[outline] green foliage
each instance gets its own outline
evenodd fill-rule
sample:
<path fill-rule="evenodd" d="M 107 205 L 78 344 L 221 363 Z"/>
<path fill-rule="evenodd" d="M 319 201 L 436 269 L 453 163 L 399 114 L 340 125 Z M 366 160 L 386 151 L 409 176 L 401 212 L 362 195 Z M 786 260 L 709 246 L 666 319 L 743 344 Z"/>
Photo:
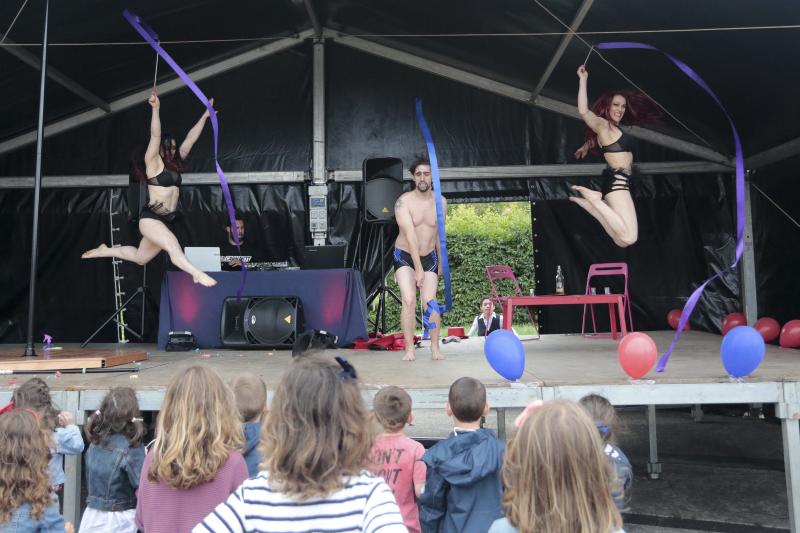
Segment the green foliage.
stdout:
<path fill-rule="evenodd" d="M 461 326 L 468 328 L 479 311 L 480 299 L 492 294 L 485 269 L 486 265 L 507 265 L 512 267 L 525 294 L 534 284 L 534 270 L 532 245 L 530 204 L 526 202 L 475 204 L 452 204 L 448 206 L 447 221 L 447 244 L 454 306 L 445 316 L 445 326 Z M 387 303 L 387 327 L 399 322 L 399 304 L 388 298 Z M 503 279 L 498 285 L 501 295 L 513 294 L 513 284 Z M 514 321 L 519 325 L 528 321 L 524 308 L 515 313 Z M 387 277 L 388 285 L 399 295 L 392 271 Z M 444 282 L 440 281 L 437 302 L 444 303 Z"/>

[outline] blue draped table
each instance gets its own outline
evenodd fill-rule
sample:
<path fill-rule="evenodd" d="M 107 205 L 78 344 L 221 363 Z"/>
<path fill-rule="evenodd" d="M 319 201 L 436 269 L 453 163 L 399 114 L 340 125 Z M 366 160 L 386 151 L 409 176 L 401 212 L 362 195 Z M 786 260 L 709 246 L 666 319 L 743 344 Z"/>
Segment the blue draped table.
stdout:
<path fill-rule="evenodd" d="M 303 304 L 304 329 L 324 330 L 338 336 L 338 345 L 345 345 L 358 338 L 367 338 L 367 324 L 366 293 L 361 273 L 351 269 L 331 269 L 327 270 L 306 270 L 275 272 L 248 272 L 242 296 L 298 296 Z M 158 340 L 159 349 L 163 350 L 167 344 L 169 331 L 190 331 L 195 335 L 199 348 L 221 347 L 220 323 L 223 301 L 227 297 L 236 295 L 241 282 L 241 272 L 221 272 L 209 273 L 218 283 L 213 287 L 207 288 L 194 283 L 188 274 L 176 271 L 167 272 L 162 282 Z"/>

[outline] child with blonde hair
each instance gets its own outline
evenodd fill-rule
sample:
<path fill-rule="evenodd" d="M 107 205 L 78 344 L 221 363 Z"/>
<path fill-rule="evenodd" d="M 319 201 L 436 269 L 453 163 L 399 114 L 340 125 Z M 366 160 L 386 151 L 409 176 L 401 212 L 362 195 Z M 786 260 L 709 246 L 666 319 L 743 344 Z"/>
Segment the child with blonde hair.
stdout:
<path fill-rule="evenodd" d="M 85 457 L 86 475 L 88 490 L 87 504 L 80 523 L 80 533 L 102 533 L 112 531 L 116 533 L 136 533 L 135 513 L 136 505 L 135 491 L 138 487 L 146 450 L 142 444 L 145 434 L 145 429 L 134 390 L 127 387 L 119 387 L 111 390 L 102 401 L 98 409 L 88 418 L 84 430 L 90 445 Z"/>
<path fill-rule="evenodd" d="M 425 450 L 422 445 L 404 434 L 404 427 L 413 421 L 411 396 L 404 390 L 393 385 L 381 389 L 373 398 L 373 415 L 378 424 L 382 427 L 383 433 L 377 436 L 373 445 L 371 458 L 373 465 L 373 472 L 383 478 L 392 490 L 401 512 L 404 522 L 410 533 L 421 533 L 417 501 L 425 484 L 426 474 L 426 467 L 422 459 Z"/>
<path fill-rule="evenodd" d="M 258 476 L 247 480 L 196 527 L 195 532 L 317 531 L 398 533 L 407 531 L 391 491 L 382 478 L 375 476 L 368 471 L 370 452 L 373 438 L 368 411 L 360 393 L 355 369 L 344 358 L 336 357 L 338 364 L 314 357 L 301 357 L 292 363 L 277 387 L 262 429 L 261 449 L 264 459 Z"/>
<path fill-rule="evenodd" d="M 619 430 L 619 420 L 613 406 L 605 397 L 595 394 L 590 394 L 582 398 L 579 402 L 593 420 L 603 441 L 603 452 L 613 469 L 615 476 L 612 492 L 615 503 L 620 511 L 625 508 L 626 499 L 629 495 L 633 479 L 633 472 L 631 463 L 623 452 L 616 444 L 616 436 Z"/>
<path fill-rule="evenodd" d="M 587 414 L 578 404 L 569 401 L 555 400 L 528 411 L 528 415 L 520 420 L 520 427 L 508 447 L 503 468 L 503 481 L 505 488 L 503 499 L 505 517 L 494 522 L 488 533 L 622 533 L 622 518 L 611 496 L 611 476 L 609 467 L 602 452 L 601 440 L 593 423 Z"/>
<path fill-rule="evenodd" d="M 53 433 L 52 446 L 48 469 L 53 490 L 60 495 L 65 481 L 64 462 L 64 455 L 81 455 L 84 450 L 84 441 L 80 430 L 75 423 L 74 415 L 67 411 L 58 411 L 53 404 L 47 383 L 40 378 L 31 378 L 15 389 L 11 399 L 15 408 L 28 408 L 37 412 L 42 428 Z"/>
<path fill-rule="evenodd" d="M 59 510 L 58 502 L 52 490 L 48 469 L 49 451 L 52 437 L 50 433 L 42 430 L 38 414 L 29 408 L 9 410 L 0 416 L 0 533 L 15 533 L 19 531 L 51 533 L 74 532 L 71 524 L 65 524 Z"/>
<path fill-rule="evenodd" d="M 266 401 L 267 397 L 267 391 L 266 386 L 262 379 L 252 374 L 245 374 L 236 378 L 231 385 L 234 395 L 237 409 L 243 424 L 245 447 L 243 454 L 248 470 L 249 477 L 257 476 L 262 458 L 261 452 L 257 449 L 260 443 L 260 435 L 263 417 L 267 411 Z"/>
<path fill-rule="evenodd" d="M 206 366 L 191 366 L 173 378 L 169 385 L 157 420 L 155 441 L 144 461 L 140 478 L 136 514 L 136 526 L 145 533 L 186 533 L 229 495 L 248 477 L 246 464 L 240 452 L 243 446 L 242 430 L 232 392 L 216 372 Z"/>

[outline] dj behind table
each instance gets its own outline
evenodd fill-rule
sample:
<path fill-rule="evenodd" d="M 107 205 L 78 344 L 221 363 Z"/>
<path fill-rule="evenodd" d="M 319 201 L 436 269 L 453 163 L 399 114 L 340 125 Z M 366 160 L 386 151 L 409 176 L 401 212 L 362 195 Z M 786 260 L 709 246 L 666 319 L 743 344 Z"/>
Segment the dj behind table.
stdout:
<path fill-rule="evenodd" d="M 248 270 L 255 271 L 282 270 L 294 270 L 298 268 L 290 265 L 288 261 L 265 261 L 265 255 L 260 247 L 246 237 L 245 225 L 244 220 L 237 218 L 235 222 L 241 248 L 237 249 L 233 239 L 230 223 L 226 224 L 226 238 L 220 245 L 220 260 L 223 271 L 240 271 L 242 263 L 247 264 Z"/>

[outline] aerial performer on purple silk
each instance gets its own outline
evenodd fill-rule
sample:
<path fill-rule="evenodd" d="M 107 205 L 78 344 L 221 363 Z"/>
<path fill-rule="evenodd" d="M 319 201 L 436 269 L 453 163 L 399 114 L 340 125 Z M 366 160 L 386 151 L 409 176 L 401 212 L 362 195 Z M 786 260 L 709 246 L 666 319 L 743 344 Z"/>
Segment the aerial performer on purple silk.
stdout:
<path fill-rule="evenodd" d="M 580 195 L 568 198 L 598 220 L 606 232 L 619 247 L 626 247 L 635 243 L 638 237 L 638 225 L 635 207 L 630 191 L 636 176 L 634 166 L 634 139 L 620 127 L 656 122 L 661 116 L 660 112 L 650 99 L 640 93 L 632 91 L 609 91 L 600 96 L 589 110 L 588 104 L 588 71 L 583 64 L 576 71 L 579 78 L 578 107 L 580 114 L 586 125 L 585 142 L 575 153 L 575 158 L 582 159 L 592 150 L 599 149 L 608 165 L 604 171 L 601 192 L 581 186 L 571 186 Z"/>
<path fill-rule="evenodd" d="M 167 134 L 162 135 L 159 111 L 160 101 L 155 89 L 148 100 L 152 110 L 150 129 L 150 138 L 143 161 L 132 161 L 132 171 L 147 183 L 149 202 L 139 213 L 138 227 L 142 237 L 138 247 L 131 246 L 109 247 L 103 244 L 82 254 L 83 259 L 113 257 L 144 265 L 154 258 L 162 250 L 166 251 L 174 265 L 191 275 L 194 282 L 209 287 L 216 284 L 215 280 L 197 268 L 186 258 L 178 241 L 170 227 L 177 214 L 177 206 L 180 194 L 181 174 L 184 168 L 184 162 L 200 135 L 209 116 L 207 109 L 197 122 L 189 131 L 179 148 L 176 139 Z"/>

